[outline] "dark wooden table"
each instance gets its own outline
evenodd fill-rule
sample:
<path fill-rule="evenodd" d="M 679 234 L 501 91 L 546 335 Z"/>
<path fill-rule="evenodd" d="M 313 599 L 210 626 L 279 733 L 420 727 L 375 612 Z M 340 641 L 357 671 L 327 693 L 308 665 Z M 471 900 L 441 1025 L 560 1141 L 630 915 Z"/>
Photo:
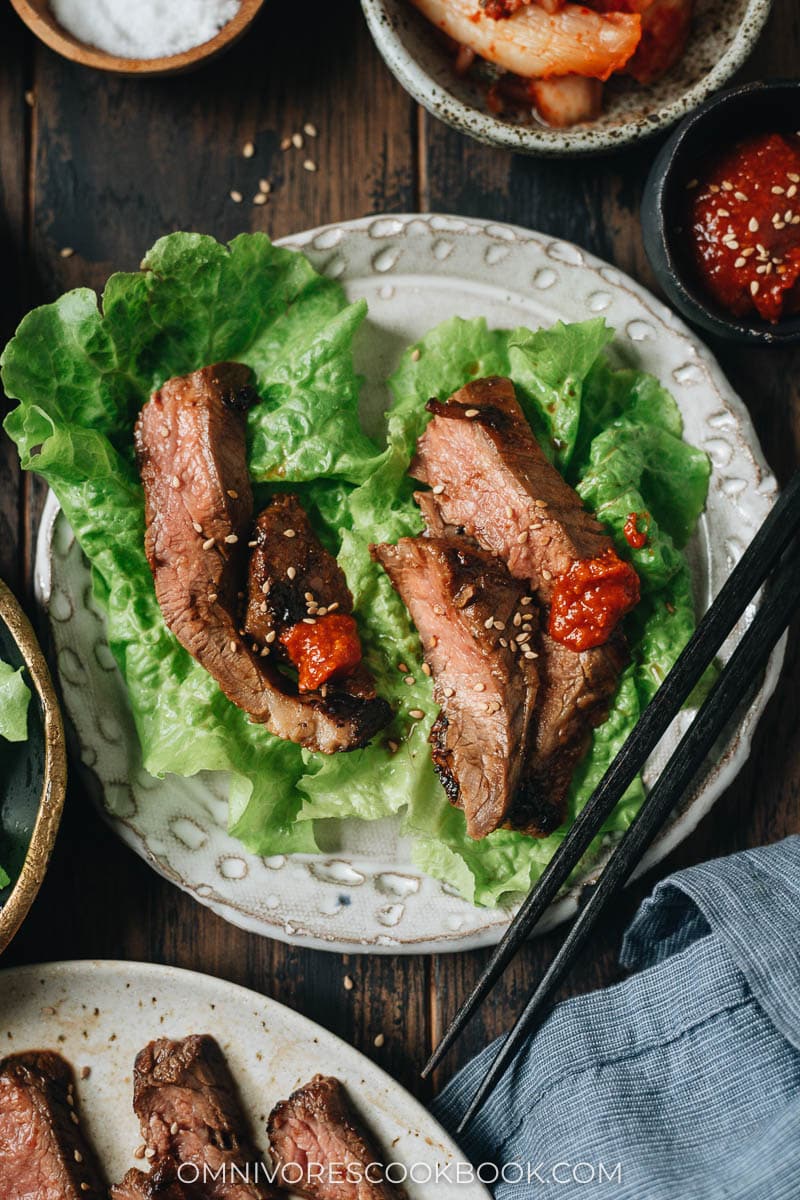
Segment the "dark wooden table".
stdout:
<path fill-rule="evenodd" d="M 26 309 L 78 284 L 101 288 L 110 271 L 136 268 L 145 249 L 167 230 L 192 229 L 227 239 L 244 230 L 265 230 L 276 237 L 315 225 L 382 211 L 430 210 L 503 219 L 578 242 L 652 286 L 638 222 L 639 195 L 656 144 L 593 160 L 542 161 L 495 151 L 467 140 L 422 112 L 392 79 L 370 41 L 356 0 L 307 0 L 302 11 L 269 3 L 254 29 L 226 58 L 190 76 L 149 81 L 125 80 L 71 66 L 31 39 L 9 6 L 0 0 L 0 333 L 4 341 Z M 487 957 L 479 952 L 432 957 L 344 956 L 285 946 L 238 931 L 161 879 L 107 831 L 74 780 L 52 868 L 27 923 L 3 960 L 5 965 L 55 959 L 113 957 L 177 964 L 247 985 L 300 1010 L 375 1058 L 412 1090 L 426 1096 L 417 1071 Z M 796 628 L 781 685 L 760 725 L 748 765 L 689 841 L 619 901 L 567 990 L 582 991 L 614 980 L 621 932 L 641 899 L 667 871 L 800 831 L 800 727 L 797 684 L 800 658 Z M 800 459 L 800 352 L 714 346 L 730 378 L 748 403 L 768 459 L 783 482 Z M 32 559 L 43 489 L 34 479 L 21 477 L 7 440 L 0 445 L 0 572 L 32 611 Z M 528 946 L 445 1067 L 448 1072 L 507 1027 L 526 990 L 551 959 L 558 939 L 552 935 Z M 795 0 L 776 0 L 772 21 L 743 75 L 747 78 L 796 75 L 800 51 L 800 9 Z M 302 169 L 304 153 L 280 150 L 281 140 L 307 123 L 317 125 L 316 174 Z M 274 182 L 270 204 L 256 208 L 249 202 L 262 176 Z M 242 146 L 253 139 L 256 156 L 243 159 Z M 229 198 L 232 189 L 244 193 L 241 205 Z"/>

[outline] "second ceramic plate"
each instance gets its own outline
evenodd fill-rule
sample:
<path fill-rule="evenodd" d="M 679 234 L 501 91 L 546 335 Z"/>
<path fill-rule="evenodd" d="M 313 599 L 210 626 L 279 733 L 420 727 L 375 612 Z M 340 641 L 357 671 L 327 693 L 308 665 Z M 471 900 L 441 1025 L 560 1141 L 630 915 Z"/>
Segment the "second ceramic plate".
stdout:
<path fill-rule="evenodd" d="M 282 940 L 341 951 L 424 952 L 463 949 L 497 942 L 507 924 L 509 910 L 477 909 L 414 867 L 397 822 L 324 822 L 318 837 L 325 851 L 313 856 L 261 858 L 247 853 L 226 831 L 226 776 L 154 779 L 145 773 L 124 685 L 107 645 L 103 616 L 92 600 L 89 570 L 52 497 L 43 520 L 37 559 L 37 587 L 49 611 L 64 698 L 99 805 L 124 840 L 164 875 L 227 919 L 250 930 Z M 704 611 L 769 509 L 776 492 L 747 413 L 708 352 L 670 312 L 633 281 L 574 246 L 517 228 L 452 217 L 391 215 L 331 226 L 299 235 L 283 243 L 303 250 L 317 269 L 341 281 L 350 299 L 366 297 L 370 313 L 357 347 L 358 366 L 365 378 L 363 416 L 371 431 L 378 432 L 390 398 L 385 382 L 403 349 L 445 318 L 485 316 L 492 327 L 538 326 L 602 315 L 616 330 L 615 357 L 653 373 L 673 392 L 684 418 L 687 440 L 706 449 L 714 466 L 706 514 L 690 547 L 697 608 Z M 748 752 L 754 726 L 776 682 L 780 656 L 776 656 L 753 704 L 742 716 L 725 750 L 716 757 L 651 850 L 644 865 L 651 865 L 689 834 L 737 772 Z M 672 748 L 688 717 L 683 713 L 646 772 L 650 778 Z M 576 890 L 552 908 L 544 921 L 549 925 L 575 912 Z"/>

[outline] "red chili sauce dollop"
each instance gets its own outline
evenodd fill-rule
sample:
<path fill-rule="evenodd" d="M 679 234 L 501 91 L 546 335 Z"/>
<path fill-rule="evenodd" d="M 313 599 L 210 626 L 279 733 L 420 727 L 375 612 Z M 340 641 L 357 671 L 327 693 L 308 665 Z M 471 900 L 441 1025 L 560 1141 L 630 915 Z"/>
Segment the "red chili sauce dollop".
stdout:
<path fill-rule="evenodd" d="M 720 156 L 702 180 L 690 182 L 690 225 L 693 238 L 693 253 L 701 279 L 713 298 L 735 317 L 757 314 L 772 324 L 800 309 L 800 135 L 770 133 L 746 138 Z"/>
<path fill-rule="evenodd" d="M 642 549 L 647 545 L 650 520 L 649 512 L 640 513 L 632 512 L 628 516 L 622 531 L 629 546 L 634 549 Z"/>
<path fill-rule="evenodd" d="M 610 548 L 597 558 L 574 561 L 568 571 L 557 580 L 552 596 L 549 623 L 549 633 L 552 638 L 577 652 L 601 645 L 607 641 L 621 618 L 637 604 L 640 598 L 639 578 L 633 568 Z"/>
<path fill-rule="evenodd" d="M 285 647 L 292 663 L 298 670 L 298 686 L 300 693 L 315 690 L 329 681 L 350 674 L 362 659 L 362 650 L 355 620 L 352 616 L 336 613 L 317 618 L 313 624 L 299 622 L 281 636 L 280 641 Z"/>

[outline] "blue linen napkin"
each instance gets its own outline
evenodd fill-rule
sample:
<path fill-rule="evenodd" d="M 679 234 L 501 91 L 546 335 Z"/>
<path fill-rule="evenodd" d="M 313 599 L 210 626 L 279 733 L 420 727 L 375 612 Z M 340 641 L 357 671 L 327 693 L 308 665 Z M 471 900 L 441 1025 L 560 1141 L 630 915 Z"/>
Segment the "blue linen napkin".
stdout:
<path fill-rule="evenodd" d="M 781 842 L 686 869 L 661 882 L 641 907 L 623 940 L 620 963 L 637 972 L 618 985 L 559 1004 L 527 1045 L 460 1143 L 498 1200 L 525 1200 L 550 1195 L 565 1200 L 800 1200 L 800 835 Z M 454 1129 L 496 1049 L 491 1046 L 458 1074 L 434 1104 L 434 1112 L 445 1126 Z"/>

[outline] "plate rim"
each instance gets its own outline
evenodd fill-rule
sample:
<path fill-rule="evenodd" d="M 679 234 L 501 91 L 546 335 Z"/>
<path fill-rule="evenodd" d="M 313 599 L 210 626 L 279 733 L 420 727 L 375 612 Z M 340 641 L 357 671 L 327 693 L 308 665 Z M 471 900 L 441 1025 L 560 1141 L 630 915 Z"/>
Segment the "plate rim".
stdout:
<path fill-rule="evenodd" d="M 235 995 L 238 1001 L 255 1003 L 267 1013 L 279 1009 L 283 1017 L 299 1027 L 299 1034 L 307 1034 L 306 1041 L 312 1044 L 323 1039 L 357 1058 L 359 1063 L 367 1064 L 370 1073 L 390 1092 L 399 1092 L 419 1124 L 420 1132 L 428 1136 L 434 1129 L 439 1142 L 456 1158 L 465 1156 L 456 1141 L 424 1104 L 386 1070 L 364 1052 L 304 1014 L 284 1003 L 255 989 L 205 972 L 170 964 L 120 959 L 104 959 L 81 958 L 57 960 L 41 963 L 28 963 L 0 969 L 0 979 L 22 978 L 29 975 L 38 980 L 45 976 L 57 982 L 61 979 L 81 978 L 91 972 L 99 972 L 112 977 L 134 973 L 140 979 L 157 977 L 161 981 L 176 981 L 187 990 L 194 984 L 198 987 L 212 985 Z M 482 1191 L 485 1200 L 492 1200 L 483 1182 L 477 1181 L 474 1186 Z M 0 1015 L 4 1003 L 0 995 Z"/>
<path fill-rule="evenodd" d="M 405 234 L 411 224 L 421 222 L 437 233 L 456 230 L 488 237 L 492 241 L 509 237 L 541 246 L 559 245 L 579 252 L 581 268 L 614 271 L 615 281 L 606 285 L 629 293 L 660 322 L 691 343 L 736 418 L 738 427 L 747 429 L 747 445 L 763 484 L 768 484 L 777 495 L 777 482 L 767 463 L 747 407 L 727 379 L 709 348 L 671 309 L 619 267 L 562 238 L 496 220 L 442 213 L 379 213 L 339 222 L 332 222 L 276 240 L 275 245 L 301 250 L 308 244 L 331 235 L 368 232 L 373 224 L 398 226 L 397 234 Z M 282 919 L 255 916 L 216 896 L 199 895 L 195 886 L 161 864 L 126 821 L 110 814 L 99 799 L 103 788 L 93 770 L 77 758 L 76 767 L 93 782 L 89 792 L 102 817 L 119 837 L 159 874 L 224 919 L 248 931 L 289 944 L 339 953 L 392 954 L 425 954 L 466 951 L 494 945 L 500 940 L 514 912 L 465 935 L 443 929 L 436 937 L 410 938 L 387 945 L 377 940 L 378 936 L 325 939 L 310 932 L 286 929 Z M 787 641 L 785 636 L 772 654 L 761 684 L 747 711 L 753 718 L 752 733 L 727 748 L 713 779 L 665 833 L 656 839 L 631 877 L 631 881 L 655 866 L 694 831 L 743 767 L 751 751 L 752 735 L 778 683 Z M 53 493 L 49 491 L 39 527 L 36 550 L 34 583 L 37 599 L 47 611 L 51 581 L 51 542 L 56 517 L 61 508 Z M 604 863 L 600 862 L 566 895 L 550 908 L 537 932 L 542 932 L 576 915 L 580 888 L 593 881 Z M 499 909 L 480 910 L 492 914 Z"/>

